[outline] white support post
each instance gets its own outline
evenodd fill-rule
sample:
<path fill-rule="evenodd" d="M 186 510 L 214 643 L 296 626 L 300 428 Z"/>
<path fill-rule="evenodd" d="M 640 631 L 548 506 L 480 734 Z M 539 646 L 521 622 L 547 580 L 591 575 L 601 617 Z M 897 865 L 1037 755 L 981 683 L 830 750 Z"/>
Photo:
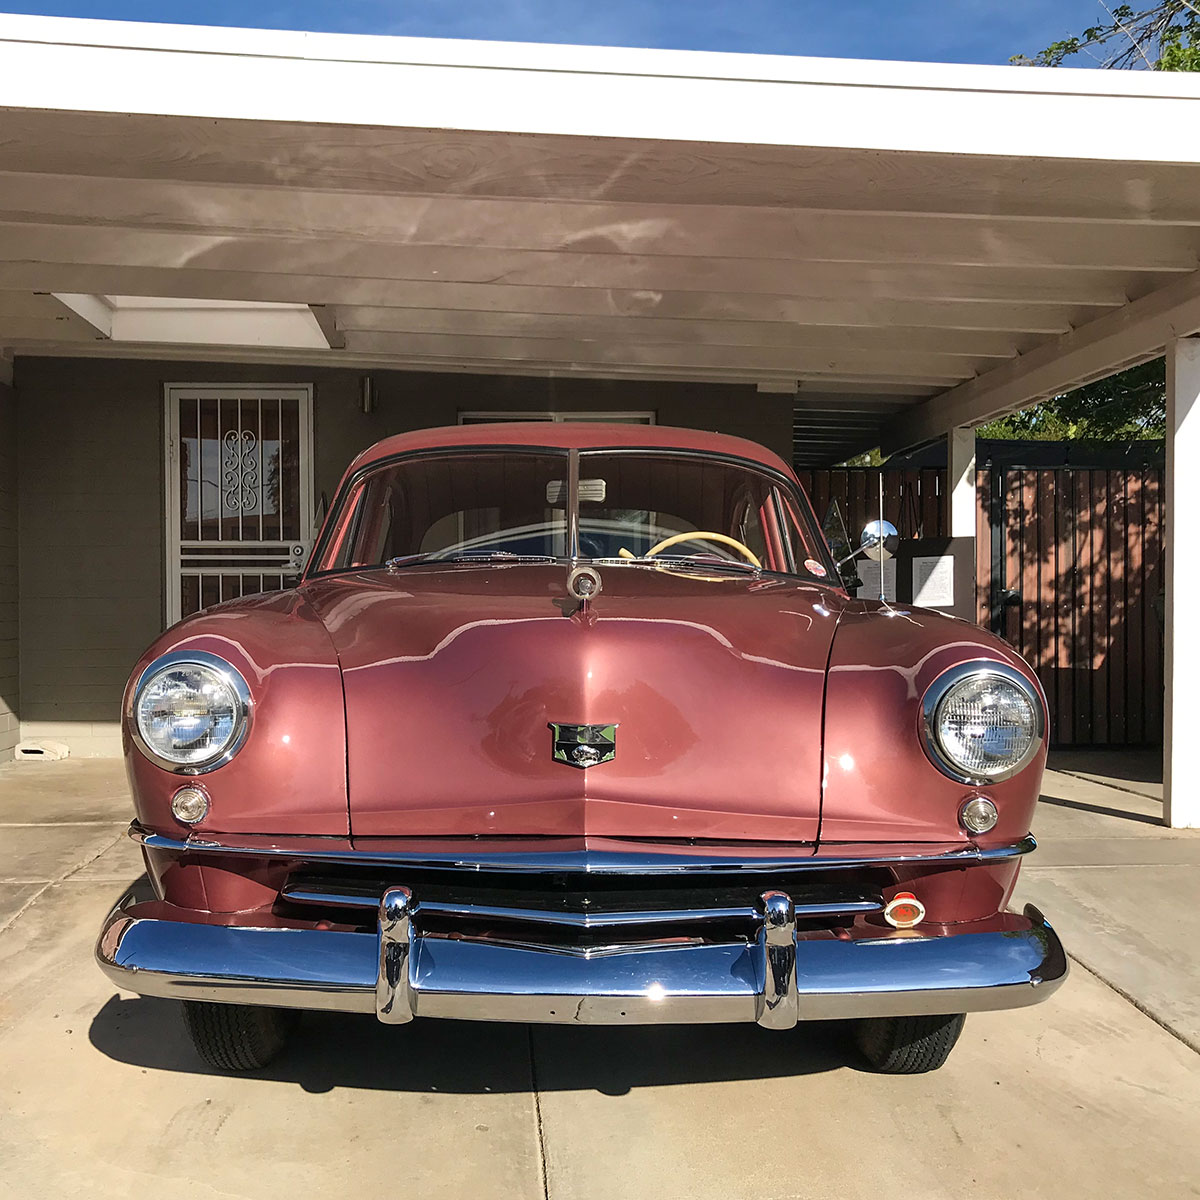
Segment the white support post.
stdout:
<path fill-rule="evenodd" d="M 974 426 L 951 428 L 947 434 L 947 470 L 946 491 L 948 506 L 948 532 L 953 542 L 952 547 L 954 590 L 953 614 L 973 623 L 977 618 L 976 573 L 976 467 Z"/>
<path fill-rule="evenodd" d="M 1195 681 L 1200 678 L 1200 626 L 1192 616 L 1200 590 L 1200 336 L 1169 341 L 1166 350 L 1167 385 L 1166 504 L 1164 779 L 1164 824 L 1174 828 L 1200 828 L 1200 783 L 1191 754 L 1200 707 Z"/>
<path fill-rule="evenodd" d="M 956 427 L 948 435 L 948 466 L 949 530 L 951 538 L 974 538 L 976 534 L 976 486 L 975 431 L 974 427 Z"/>

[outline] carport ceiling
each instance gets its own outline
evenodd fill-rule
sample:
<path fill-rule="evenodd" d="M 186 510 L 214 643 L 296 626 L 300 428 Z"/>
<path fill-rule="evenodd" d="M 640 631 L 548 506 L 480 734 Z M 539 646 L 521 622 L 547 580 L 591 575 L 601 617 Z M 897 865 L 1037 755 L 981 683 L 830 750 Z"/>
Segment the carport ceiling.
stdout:
<path fill-rule="evenodd" d="M 1200 329 L 1200 140 L 1181 132 L 1200 128 L 1200 77 L 935 66 L 212 30 L 7 16 L 0 18 L 0 347 L 18 355 L 125 355 L 754 384 L 795 406 L 801 462 L 830 462 L 874 444 L 910 444 L 1155 353 L 1167 337 Z M 52 294 L 265 302 L 313 305 L 329 349 L 116 340 Z"/>

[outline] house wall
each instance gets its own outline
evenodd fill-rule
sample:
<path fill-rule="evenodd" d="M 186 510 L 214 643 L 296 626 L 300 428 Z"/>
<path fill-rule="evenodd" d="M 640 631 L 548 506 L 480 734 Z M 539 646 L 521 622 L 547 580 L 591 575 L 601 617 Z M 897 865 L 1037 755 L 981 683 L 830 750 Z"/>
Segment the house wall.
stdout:
<path fill-rule="evenodd" d="M 21 464 L 19 495 L 21 736 L 65 740 L 77 756 L 119 752 L 119 700 L 129 669 L 164 624 L 163 388 L 166 383 L 313 383 L 316 493 L 332 497 L 345 467 L 360 450 L 391 433 L 456 422 L 460 410 L 520 411 L 649 410 L 660 423 L 720 430 L 764 443 L 787 460 L 791 453 L 791 397 L 758 393 L 748 386 L 563 380 L 375 371 L 375 412 L 360 412 L 358 370 L 140 361 L 25 358 L 17 362 Z M 0 695 L 4 689 L 4 581 L 0 558 Z M 4 462 L 0 450 L 0 557 L 4 556 Z M 0 706 L 0 748 L 4 745 L 4 710 Z"/>
<path fill-rule="evenodd" d="M 19 739 L 18 593 L 17 472 L 18 466 L 16 397 L 12 388 L 0 383 L 0 762 L 7 760 Z"/>

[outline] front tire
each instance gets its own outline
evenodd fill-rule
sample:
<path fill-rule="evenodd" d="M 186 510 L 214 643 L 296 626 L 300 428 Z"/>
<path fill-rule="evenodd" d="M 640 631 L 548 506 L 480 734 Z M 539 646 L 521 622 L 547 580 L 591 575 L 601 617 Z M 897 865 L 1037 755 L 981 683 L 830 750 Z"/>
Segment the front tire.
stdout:
<path fill-rule="evenodd" d="M 194 1047 L 204 1062 L 218 1070 L 238 1072 L 254 1070 L 266 1066 L 285 1049 L 297 1016 L 289 1010 L 244 1005 L 183 1001 L 184 1022 Z"/>
<path fill-rule="evenodd" d="M 855 1039 L 860 1050 L 877 1072 L 887 1074 L 917 1074 L 936 1070 L 944 1064 L 957 1041 L 965 1024 L 965 1014 L 945 1016 L 930 1015 L 872 1018 L 859 1021 Z"/>

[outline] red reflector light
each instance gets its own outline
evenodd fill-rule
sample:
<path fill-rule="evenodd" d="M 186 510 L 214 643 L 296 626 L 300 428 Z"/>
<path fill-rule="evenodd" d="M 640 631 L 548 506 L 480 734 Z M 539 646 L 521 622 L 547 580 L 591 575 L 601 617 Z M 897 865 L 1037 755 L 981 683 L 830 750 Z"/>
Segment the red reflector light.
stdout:
<path fill-rule="evenodd" d="M 925 907 L 911 892 L 899 892 L 885 906 L 883 915 L 886 921 L 895 928 L 900 929 L 911 928 L 925 919 Z"/>

